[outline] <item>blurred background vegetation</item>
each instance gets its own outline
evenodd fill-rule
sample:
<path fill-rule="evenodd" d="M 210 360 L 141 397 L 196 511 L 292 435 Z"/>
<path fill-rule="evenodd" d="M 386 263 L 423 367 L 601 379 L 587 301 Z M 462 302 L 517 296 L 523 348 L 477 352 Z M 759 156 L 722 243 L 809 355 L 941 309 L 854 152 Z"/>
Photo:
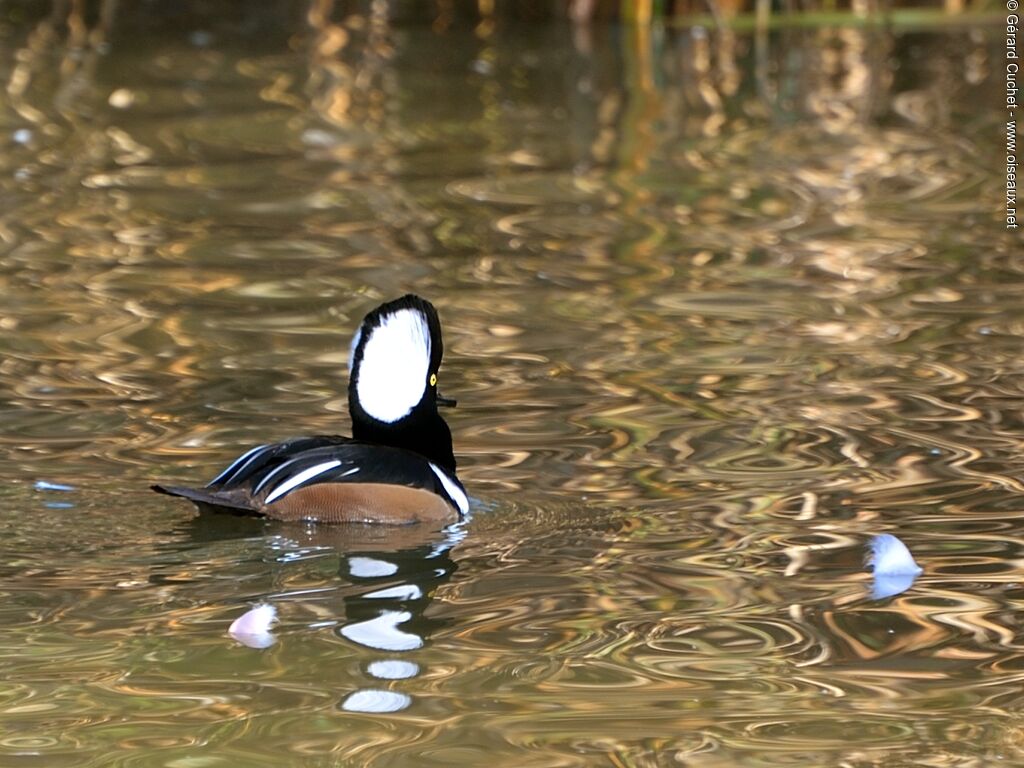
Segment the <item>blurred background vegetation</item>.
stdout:
<path fill-rule="evenodd" d="M 173 27 L 176 21 L 192 23 L 205 15 L 222 23 L 232 17 L 237 24 L 252 27 L 265 19 L 284 20 L 327 15 L 346 17 L 359 16 L 395 24 L 430 24 L 438 32 L 454 25 L 475 24 L 483 35 L 498 22 L 549 22 L 563 20 L 579 23 L 662 23 L 683 26 L 706 21 L 734 25 L 759 25 L 849 22 L 855 19 L 923 23 L 946 23 L 964 14 L 976 15 L 996 11 L 1001 5 L 994 0 L 404 0 L 312 0 L 306 3 L 289 0 L 269 0 L 257 3 L 209 3 L 196 0 L 169 2 L 144 1 L 153 27 Z M 49 3 L 36 0 L 3 0 L 0 9 L 10 22 L 66 18 L 83 30 L 109 26 L 119 12 L 120 0 L 55 0 Z"/>

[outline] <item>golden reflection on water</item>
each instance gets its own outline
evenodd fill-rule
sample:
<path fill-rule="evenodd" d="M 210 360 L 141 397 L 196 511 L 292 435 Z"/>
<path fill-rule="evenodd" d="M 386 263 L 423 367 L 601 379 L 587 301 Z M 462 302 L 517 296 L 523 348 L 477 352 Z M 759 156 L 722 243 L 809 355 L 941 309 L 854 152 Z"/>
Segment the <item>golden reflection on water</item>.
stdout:
<path fill-rule="evenodd" d="M 3 551 L 0 564 L 2 759 L 50 766 L 331 765 L 975 765 L 1020 759 L 1020 538 L 1022 259 L 999 227 L 1000 184 L 991 158 L 1000 135 L 993 69 L 999 41 L 982 27 L 913 34 L 880 27 L 787 29 L 750 36 L 733 30 L 481 25 L 464 30 L 441 10 L 434 31 L 390 23 L 385 4 L 346 18 L 332 2 L 312 2 L 299 13 L 268 6 L 243 19 L 101 6 L 94 17 L 74 3 L 34 19 L 28 11 L 1 16 L 0 235 Z M 447 335 L 443 387 L 461 401 L 451 418 L 463 477 L 476 500 L 473 518 L 455 531 L 341 531 L 203 518 L 144 491 L 152 479 L 196 482 L 247 445 L 300 433 L 345 432 L 344 373 L 348 335 L 367 308 L 409 289 L 428 295 L 440 308 Z M 885 530 L 902 536 L 926 571 L 905 594 L 874 602 L 862 558 L 867 537 Z M 276 644 L 260 652 L 231 641 L 226 627 L 257 601 L 279 608 Z"/>

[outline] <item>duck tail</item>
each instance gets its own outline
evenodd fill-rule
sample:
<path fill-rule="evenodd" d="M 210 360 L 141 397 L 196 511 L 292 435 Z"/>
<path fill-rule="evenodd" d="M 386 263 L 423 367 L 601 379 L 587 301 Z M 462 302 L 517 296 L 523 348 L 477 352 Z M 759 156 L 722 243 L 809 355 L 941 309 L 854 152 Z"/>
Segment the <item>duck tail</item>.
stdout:
<path fill-rule="evenodd" d="M 159 493 L 187 499 L 193 502 L 203 511 L 224 511 L 235 514 L 261 515 L 261 510 L 253 504 L 250 499 L 211 490 L 153 484 L 150 488 Z"/>

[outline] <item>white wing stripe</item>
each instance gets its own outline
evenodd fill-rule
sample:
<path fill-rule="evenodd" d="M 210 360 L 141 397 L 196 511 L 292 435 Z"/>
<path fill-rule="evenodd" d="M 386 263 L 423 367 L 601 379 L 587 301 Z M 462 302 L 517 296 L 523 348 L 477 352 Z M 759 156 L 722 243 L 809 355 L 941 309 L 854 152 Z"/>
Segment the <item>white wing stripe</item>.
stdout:
<path fill-rule="evenodd" d="M 446 492 L 456 504 L 461 514 L 468 514 L 469 506 L 468 498 L 463 490 L 459 486 L 446 472 L 431 462 L 428 462 L 431 469 L 439 479 Z"/>
<path fill-rule="evenodd" d="M 270 481 L 282 473 L 282 471 L 299 460 L 300 457 L 291 459 L 281 464 L 264 476 L 254 488 L 253 493 L 259 493 L 264 486 Z"/>
<path fill-rule="evenodd" d="M 325 462 L 306 469 L 275 488 L 268 496 L 265 501 L 266 504 L 270 504 L 275 500 L 298 486 L 319 475 L 343 464 L 341 460 L 334 460 Z"/>
<path fill-rule="evenodd" d="M 224 480 L 231 475 L 236 473 L 236 470 L 241 470 L 250 459 L 254 458 L 257 453 L 268 447 L 269 444 L 265 444 L 256 447 L 248 451 L 237 459 L 217 476 L 207 484 L 207 488 Z"/>

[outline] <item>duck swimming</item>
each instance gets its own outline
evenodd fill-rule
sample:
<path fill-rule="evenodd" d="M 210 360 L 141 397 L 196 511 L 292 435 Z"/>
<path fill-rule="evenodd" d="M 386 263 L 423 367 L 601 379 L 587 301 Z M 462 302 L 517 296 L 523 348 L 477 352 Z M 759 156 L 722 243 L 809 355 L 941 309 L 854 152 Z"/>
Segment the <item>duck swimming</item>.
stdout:
<path fill-rule="evenodd" d="M 411 294 L 381 305 L 365 316 L 351 343 L 349 362 L 348 400 L 353 437 L 329 436 L 300 437 L 255 447 L 240 456 L 203 488 L 152 485 L 153 490 L 192 501 L 202 510 L 254 515 L 278 520 L 394 524 L 455 522 L 468 512 L 468 498 L 456 472 L 451 433 L 437 406 L 456 404 L 437 393 L 437 377 L 443 354 L 440 320 L 432 303 Z"/>

